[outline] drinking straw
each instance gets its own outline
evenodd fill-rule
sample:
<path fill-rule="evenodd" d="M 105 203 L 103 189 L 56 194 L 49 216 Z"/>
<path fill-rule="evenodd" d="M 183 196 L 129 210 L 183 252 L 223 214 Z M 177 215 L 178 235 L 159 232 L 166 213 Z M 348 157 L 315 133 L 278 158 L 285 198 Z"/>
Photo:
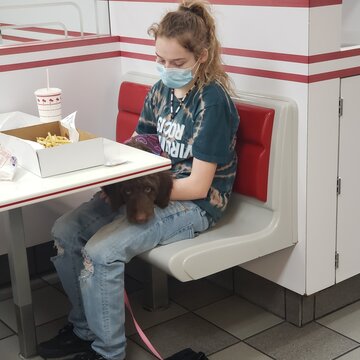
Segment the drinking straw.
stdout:
<path fill-rule="evenodd" d="M 47 67 L 46 71 L 47 77 L 47 89 L 49 92 L 49 86 L 50 88 L 49 83 L 49 70 Z"/>

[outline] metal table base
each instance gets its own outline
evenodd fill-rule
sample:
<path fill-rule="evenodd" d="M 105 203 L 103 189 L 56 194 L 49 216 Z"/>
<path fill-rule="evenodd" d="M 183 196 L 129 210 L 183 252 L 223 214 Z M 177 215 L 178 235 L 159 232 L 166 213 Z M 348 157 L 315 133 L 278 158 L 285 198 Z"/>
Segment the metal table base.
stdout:
<path fill-rule="evenodd" d="M 8 244 L 8 255 L 11 279 L 13 298 L 15 309 L 17 323 L 20 353 L 22 357 L 27 358 L 36 355 L 37 351 L 37 345 L 35 325 L 32 302 L 29 272 L 25 242 L 25 238 L 22 211 L 20 208 L 7 211 L 8 215 L 10 231 L 7 237 L 9 239 Z"/>

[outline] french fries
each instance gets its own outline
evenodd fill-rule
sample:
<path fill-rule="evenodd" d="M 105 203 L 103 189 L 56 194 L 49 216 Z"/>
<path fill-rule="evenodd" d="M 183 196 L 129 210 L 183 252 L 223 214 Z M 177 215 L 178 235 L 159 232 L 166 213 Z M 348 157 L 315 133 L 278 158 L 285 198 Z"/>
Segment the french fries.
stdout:
<path fill-rule="evenodd" d="M 40 144 L 44 146 L 46 148 L 58 146 L 64 144 L 72 142 L 67 138 L 67 137 L 55 135 L 51 135 L 51 134 L 49 131 L 48 134 L 46 138 L 42 137 L 36 137 L 36 141 Z"/>

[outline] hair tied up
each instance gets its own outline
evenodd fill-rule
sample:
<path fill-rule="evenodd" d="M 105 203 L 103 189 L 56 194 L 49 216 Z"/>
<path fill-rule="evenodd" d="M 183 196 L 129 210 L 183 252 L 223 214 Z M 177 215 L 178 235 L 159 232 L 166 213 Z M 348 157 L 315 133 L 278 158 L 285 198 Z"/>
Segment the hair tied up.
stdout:
<path fill-rule="evenodd" d="M 180 5 L 179 9 L 182 11 L 192 12 L 194 11 L 190 8 L 183 5 Z"/>
<path fill-rule="evenodd" d="M 203 18 L 202 10 L 195 6 L 191 6 L 191 7 L 185 4 L 181 4 L 179 7 L 179 10 L 186 12 L 188 12 L 198 16 L 202 18 Z"/>

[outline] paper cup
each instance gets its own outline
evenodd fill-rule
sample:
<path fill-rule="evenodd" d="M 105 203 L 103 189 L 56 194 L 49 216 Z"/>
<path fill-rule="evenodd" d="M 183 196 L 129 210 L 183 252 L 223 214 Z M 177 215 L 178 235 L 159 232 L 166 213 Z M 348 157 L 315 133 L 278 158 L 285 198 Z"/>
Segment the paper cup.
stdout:
<path fill-rule="evenodd" d="M 59 121 L 61 120 L 61 89 L 57 88 L 43 88 L 35 91 L 35 93 L 40 119 L 40 121 L 44 122 Z"/>

